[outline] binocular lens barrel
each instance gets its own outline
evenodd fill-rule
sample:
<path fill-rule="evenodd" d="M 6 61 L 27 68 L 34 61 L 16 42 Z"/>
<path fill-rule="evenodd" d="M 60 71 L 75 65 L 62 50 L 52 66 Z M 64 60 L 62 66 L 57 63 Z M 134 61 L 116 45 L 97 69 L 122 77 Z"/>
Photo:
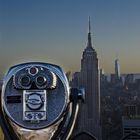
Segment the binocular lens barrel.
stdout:
<path fill-rule="evenodd" d="M 20 79 L 20 82 L 22 86 L 29 86 L 31 82 L 31 80 L 29 76 L 28 75 L 24 75 L 26 76 L 22 76 Z"/>
<path fill-rule="evenodd" d="M 38 76 L 36 79 L 36 84 L 40 86 L 44 85 L 47 81 L 46 77 L 42 76 Z"/>

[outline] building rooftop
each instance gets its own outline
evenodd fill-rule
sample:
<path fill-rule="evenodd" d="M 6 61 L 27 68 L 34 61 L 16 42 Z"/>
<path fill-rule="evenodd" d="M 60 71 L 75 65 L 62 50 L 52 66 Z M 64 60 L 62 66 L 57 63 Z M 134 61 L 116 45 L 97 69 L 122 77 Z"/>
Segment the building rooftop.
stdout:
<path fill-rule="evenodd" d="M 134 116 L 136 117 L 132 116 L 134 117 L 129 117 L 125 116 L 127 117 L 122 117 L 122 120 L 123 126 L 128 127 L 140 127 L 140 116 Z"/>

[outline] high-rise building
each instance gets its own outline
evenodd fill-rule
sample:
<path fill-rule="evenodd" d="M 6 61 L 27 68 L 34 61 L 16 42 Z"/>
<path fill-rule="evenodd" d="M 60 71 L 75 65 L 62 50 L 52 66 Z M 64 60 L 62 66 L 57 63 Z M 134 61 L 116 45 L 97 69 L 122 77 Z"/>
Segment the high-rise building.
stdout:
<path fill-rule="evenodd" d="M 123 115 L 122 120 L 123 134 L 123 139 L 128 140 L 139 140 L 140 138 L 140 124 L 139 126 L 140 122 L 140 118 L 138 117 L 137 117 L 130 118 L 126 116 L 124 117 Z"/>
<path fill-rule="evenodd" d="M 115 61 L 115 74 L 117 79 L 120 79 L 120 69 L 119 60 L 117 58 Z"/>
<path fill-rule="evenodd" d="M 84 104 L 81 104 L 78 117 L 77 124 L 77 128 L 76 128 L 79 133 L 83 132 L 87 132 L 91 134 L 97 138 L 99 140 L 101 139 L 101 135 L 100 118 L 100 83 L 99 72 L 99 68 L 97 54 L 95 50 L 92 45 L 91 35 L 90 18 L 89 20 L 89 25 L 88 40 L 86 48 L 84 49 L 81 61 L 81 68 L 80 75 L 78 72 L 78 76 L 80 76 L 80 82 L 79 87 L 83 87 L 85 89 L 86 95 L 86 100 Z M 80 140 L 88 140 L 87 138 L 81 137 Z"/>
<path fill-rule="evenodd" d="M 137 112 L 138 108 L 137 110 L 138 107 L 135 105 L 131 105 L 127 104 L 124 106 L 124 115 L 128 117 L 129 117 L 137 116 Z"/>

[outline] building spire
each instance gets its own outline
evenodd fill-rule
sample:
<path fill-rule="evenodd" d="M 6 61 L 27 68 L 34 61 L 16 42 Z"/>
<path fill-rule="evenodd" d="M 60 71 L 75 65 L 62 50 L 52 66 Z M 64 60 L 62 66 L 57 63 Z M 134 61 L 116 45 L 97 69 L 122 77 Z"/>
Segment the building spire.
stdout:
<path fill-rule="evenodd" d="M 88 40 L 87 47 L 92 47 L 91 34 L 91 30 L 90 19 L 90 15 L 89 17 L 89 27 L 88 36 Z"/>
<path fill-rule="evenodd" d="M 91 28 L 90 21 L 90 15 L 89 17 L 89 34 L 91 32 Z"/>

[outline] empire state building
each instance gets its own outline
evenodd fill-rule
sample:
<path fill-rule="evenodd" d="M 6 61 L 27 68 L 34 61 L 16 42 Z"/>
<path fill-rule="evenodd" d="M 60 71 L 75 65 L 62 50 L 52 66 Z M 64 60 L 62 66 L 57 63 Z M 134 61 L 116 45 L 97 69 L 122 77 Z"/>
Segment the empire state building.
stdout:
<path fill-rule="evenodd" d="M 77 123 L 77 133 L 87 132 L 91 134 L 99 140 L 101 140 L 101 135 L 100 116 L 100 93 L 99 68 L 97 54 L 95 50 L 92 45 L 91 35 L 90 18 L 89 21 L 89 28 L 87 45 L 83 52 L 83 53 L 81 61 L 81 70 L 79 73 L 75 73 L 74 77 L 74 81 L 78 82 L 74 84 L 74 86 L 83 87 L 85 90 L 86 96 L 86 100 L 84 104 L 81 104 L 81 107 L 79 111 Z M 81 140 L 85 140 L 84 136 L 79 139 Z M 87 140 L 87 138 L 85 139 Z"/>

